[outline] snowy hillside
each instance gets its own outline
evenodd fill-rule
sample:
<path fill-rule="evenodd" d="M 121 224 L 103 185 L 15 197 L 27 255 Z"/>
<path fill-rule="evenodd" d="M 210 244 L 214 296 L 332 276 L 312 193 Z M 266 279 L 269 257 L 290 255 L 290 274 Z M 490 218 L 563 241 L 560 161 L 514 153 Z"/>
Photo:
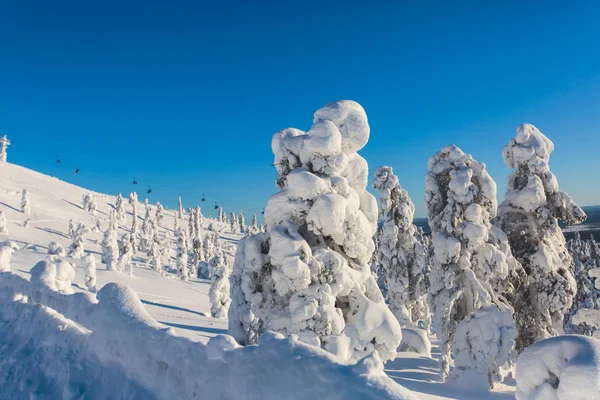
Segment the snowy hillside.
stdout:
<path fill-rule="evenodd" d="M 161 275 L 146 266 L 146 256 L 138 252 L 134 257 L 133 276 L 109 270 L 100 261 L 102 232 L 91 232 L 86 238 L 83 249 L 97 258 L 97 296 L 86 291 L 81 260 L 65 259 L 73 263 L 76 269 L 72 286 L 77 294 L 67 295 L 39 286 L 39 275 L 32 267 L 47 257 L 48 243 L 56 241 L 67 250 L 72 241 L 68 234 L 70 219 L 93 227 L 99 222 L 101 230 L 106 229 L 109 214 L 116 200 L 115 196 L 96 194 L 97 211 L 95 216 L 82 208 L 82 199 L 87 190 L 13 164 L 0 164 L 0 209 L 5 213 L 9 235 L 0 235 L 0 240 L 11 239 L 19 247 L 12 257 L 11 272 L 0 272 L 0 382 L 5 382 L 0 398 L 77 398 L 83 394 L 88 398 L 189 398 L 202 392 L 201 398 L 305 398 L 316 395 L 326 398 L 367 398 L 480 399 L 482 394 L 439 383 L 437 360 L 412 353 L 403 353 L 385 365 L 386 376 L 377 357 L 369 357 L 355 365 L 348 365 L 325 351 L 277 335 L 259 340 L 259 345 L 238 349 L 227 335 L 209 342 L 212 337 L 227 333 L 227 320 L 210 317 L 209 280 L 199 279 L 181 280 L 174 274 Z M 211 222 L 221 233 L 221 242 L 230 258 L 241 234 L 231 234 L 228 224 L 205 219 L 204 228 Z M 159 230 L 171 243 L 171 258 L 175 253 L 173 228 L 175 211 L 167 209 Z M 513 397 L 514 387 L 502 385 L 486 397 L 506 400 Z M 126 218 L 119 223 L 119 236 L 129 232 L 132 220 L 131 207 L 126 205 Z M 21 212 L 21 193 L 25 188 L 30 196 L 31 212 L 29 216 Z M 433 357 L 440 355 L 434 345 Z"/>

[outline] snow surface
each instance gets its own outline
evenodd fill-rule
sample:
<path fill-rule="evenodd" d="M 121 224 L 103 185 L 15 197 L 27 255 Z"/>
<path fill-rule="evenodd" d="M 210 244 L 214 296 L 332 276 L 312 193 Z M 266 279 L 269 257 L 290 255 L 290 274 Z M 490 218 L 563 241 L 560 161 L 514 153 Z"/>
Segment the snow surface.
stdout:
<path fill-rule="evenodd" d="M 0 399 L 59 398 L 113 399 L 126 398 L 189 398 L 188 391 L 197 390 L 201 398 L 253 399 L 307 398 L 317 395 L 323 398 L 411 398 L 407 392 L 380 372 L 383 366 L 373 356 L 353 365 L 340 362 L 330 354 L 297 341 L 266 337 L 258 346 L 248 346 L 238 349 L 227 335 L 227 319 L 210 318 L 209 280 L 192 278 L 183 282 L 174 273 L 163 276 L 146 266 L 146 256 L 138 252 L 133 256 L 134 276 L 106 270 L 106 265 L 100 262 L 102 232 L 91 232 L 85 239 L 85 254 L 95 256 L 97 296 L 86 289 L 85 257 L 81 260 L 64 259 L 74 265 L 75 275 L 70 286 L 76 294 L 66 295 L 45 288 L 50 276 L 32 277 L 32 267 L 48 257 L 48 244 L 53 241 L 65 248 L 70 246 L 69 219 L 94 227 L 99 220 L 103 231 L 108 225 L 108 217 L 116 198 L 95 192 L 96 216 L 83 209 L 81 199 L 89 191 L 12 164 L 1 164 L 0 169 L 0 210 L 4 211 L 10 236 L 0 234 L 0 242 L 10 238 L 17 246 L 11 260 L 11 272 L 0 273 Z M 474 392 L 440 383 L 437 368 L 439 349 L 433 341 L 431 358 L 412 353 L 399 352 L 397 358 L 384 366 L 389 377 L 414 393 L 412 397 L 422 399 L 514 399 L 514 386 L 500 385 L 490 393 Z M 204 228 L 211 224 L 218 228 L 228 257 L 233 257 L 236 242 L 242 236 L 229 233 L 229 225 L 207 219 L 203 223 Z M 118 221 L 118 236 L 128 232 L 132 224 L 131 206 L 126 204 L 124 222 Z M 173 211 L 164 210 L 165 217 L 159 231 L 172 239 Z M 22 188 L 27 188 L 31 201 L 31 216 L 24 216 L 20 209 Z M 170 257 L 174 264 L 176 244 L 172 240 Z M 22 226 L 26 218 L 30 218 L 29 227 Z M 137 203 L 137 211 L 142 210 L 143 203 Z M 85 315 L 92 310 L 95 318 Z M 179 221 L 185 227 L 188 221 Z"/>

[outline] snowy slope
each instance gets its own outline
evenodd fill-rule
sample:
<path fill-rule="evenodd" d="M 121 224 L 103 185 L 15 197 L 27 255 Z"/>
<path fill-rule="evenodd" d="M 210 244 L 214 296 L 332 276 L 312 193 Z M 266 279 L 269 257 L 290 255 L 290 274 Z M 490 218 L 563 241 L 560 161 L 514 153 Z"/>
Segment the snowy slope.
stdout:
<path fill-rule="evenodd" d="M 105 398 L 116 393 L 123 398 L 165 398 L 165 393 L 155 387 L 157 379 L 166 385 L 184 382 L 169 394 L 170 398 L 185 398 L 201 384 L 206 386 L 205 398 L 282 398 L 286 386 L 306 396 L 328 398 L 410 398 L 408 392 L 378 371 L 377 362 L 368 359 L 355 366 L 341 364 L 327 353 L 287 340 L 275 340 L 261 345 L 227 352 L 209 350 L 222 348 L 221 339 L 204 347 L 211 337 L 227 332 L 227 320 L 210 318 L 209 281 L 200 279 L 182 281 L 173 276 L 162 276 L 145 266 L 145 255 L 137 254 L 134 258 L 134 277 L 107 270 L 100 260 L 101 232 L 89 234 L 84 249 L 96 256 L 98 289 L 113 281 L 131 287 L 144 306 L 134 314 L 143 321 L 143 331 L 130 332 L 135 338 L 143 332 L 164 342 L 160 346 L 177 354 L 144 353 L 147 349 L 140 350 L 139 356 L 145 358 L 141 364 L 105 355 L 97 343 L 119 343 L 127 333 L 96 332 L 92 321 L 84 319 L 63 304 L 65 296 L 53 300 L 59 305 L 39 308 L 12 299 L 15 284 L 24 291 L 33 290 L 27 286 L 31 268 L 46 256 L 49 241 L 59 241 L 67 250 L 71 242 L 68 233 L 69 219 L 94 226 L 99 218 L 102 230 L 107 227 L 109 215 L 115 196 L 96 194 L 97 212 L 95 217 L 82 209 L 81 200 L 87 190 L 13 164 L 0 164 L 0 209 L 6 213 L 9 236 L 0 235 L 0 242 L 8 238 L 17 242 L 21 249 L 13 255 L 12 270 L 14 279 L 0 274 L 0 380 L 17 395 L 26 381 L 40 393 L 31 392 L 33 398 L 61 390 L 64 398 L 75 398 L 84 390 L 87 398 Z M 387 375 L 422 399 L 514 399 L 514 386 L 503 386 L 493 393 L 472 393 L 439 382 L 437 360 L 402 352 L 399 357 L 386 365 Z M 210 220 L 220 229 L 223 242 L 232 257 L 239 235 L 229 232 L 229 225 Z M 167 238 L 172 238 L 174 212 L 166 209 L 161 228 Z M 86 293 L 80 261 L 67 258 L 76 265 L 75 292 Z M 31 200 L 31 216 L 20 213 L 21 189 L 27 189 Z M 172 373 L 165 376 L 145 365 L 152 362 L 166 363 Z M 119 237 L 131 227 L 131 207 L 126 203 L 127 217 L 119 226 Z M 312 391 L 303 391 L 307 383 L 300 378 L 314 379 L 320 376 Z M 84 308 L 93 314 L 99 306 L 92 302 Z M 38 332 L 38 343 L 26 336 L 33 331 Z M 335 397 L 322 387 L 338 388 Z M 144 205 L 140 202 L 137 213 L 143 215 Z M 110 284 L 103 293 L 111 290 L 122 293 Z M 212 357 L 211 368 L 202 367 Z M 6 397 L 10 391 L 5 390 L 0 399 L 17 397 Z M 178 359 L 185 360 L 184 365 L 174 365 Z M 54 377 L 47 382 L 35 382 L 49 377 Z M 128 351 L 129 345 L 124 345 L 122 351 Z M 138 369 L 147 373 L 135 375 Z M 198 383 L 189 385 L 188 378 Z M 434 358 L 439 354 L 434 347 Z M 187 219 L 180 224 L 187 226 Z M 139 317 L 147 311 L 147 317 Z"/>

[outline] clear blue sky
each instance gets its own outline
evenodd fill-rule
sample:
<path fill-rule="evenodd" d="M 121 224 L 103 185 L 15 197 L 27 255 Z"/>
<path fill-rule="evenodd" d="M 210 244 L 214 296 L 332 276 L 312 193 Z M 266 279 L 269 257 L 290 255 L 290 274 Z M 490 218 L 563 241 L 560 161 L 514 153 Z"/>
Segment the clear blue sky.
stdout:
<path fill-rule="evenodd" d="M 201 193 L 223 205 L 226 211 L 243 208 L 246 214 L 258 212 L 275 189 L 270 142 L 274 131 L 291 126 L 308 130 L 314 110 L 335 99 L 354 99 L 368 111 L 372 139 L 361 152 L 373 170 L 381 164 L 392 165 L 417 207 L 417 215 L 424 215 L 423 186 L 428 157 L 447 144 L 454 143 L 487 165 L 503 196 L 507 173 L 500 152 L 521 122 L 535 123 L 557 145 L 550 164 L 562 187 L 581 205 L 600 204 L 600 2 L 530 1 L 389 2 L 181 1 L 33 1 L 5 0 L 0 2 L 0 131 L 12 140 L 8 160 L 92 189 L 109 193 L 153 190 L 150 199 L 173 207 L 179 194 L 187 205 L 199 204 Z M 55 165 L 55 154 L 61 155 L 62 163 Z M 214 203 L 203 203 L 206 214 Z M 72 174 L 77 163 L 82 173 Z M 135 175 L 139 185 L 130 184 Z"/>

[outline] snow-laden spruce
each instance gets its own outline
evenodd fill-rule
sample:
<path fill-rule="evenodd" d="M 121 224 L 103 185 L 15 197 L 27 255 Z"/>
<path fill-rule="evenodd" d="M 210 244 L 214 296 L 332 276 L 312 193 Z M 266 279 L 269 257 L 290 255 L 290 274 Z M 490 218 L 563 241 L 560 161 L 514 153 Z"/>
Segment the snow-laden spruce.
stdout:
<path fill-rule="evenodd" d="M 177 217 L 179 218 L 183 218 L 183 209 L 182 200 L 180 196 L 178 198 L 178 204 Z"/>
<path fill-rule="evenodd" d="M 209 260 L 211 275 L 211 283 L 209 291 L 209 297 L 211 305 L 211 316 L 214 318 L 225 318 L 231 301 L 230 298 L 230 285 L 229 280 L 231 272 L 229 261 L 225 255 L 220 254 L 213 257 Z"/>
<path fill-rule="evenodd" d="M 451 351 L 456 356 L 459 349 L 455 345 L 471 339 L 464 336 L 467 330 L 456 330 L 465 318 L 478 318 L 479 309 L 493 307 L 507 315 L 500 318 L 492 316 L 484 318 L 491 323 L 506 323 L 511 317 L 512 311 L 503 295 L 514 290 L 510 282 L 517 280 L 520 266 L 511 254 L 505 235 L 489 222 L 497 213 L 496 185 L 487 172 L 484 164 L 478 162 L 452 144 L 444 148 L 429 159 L 425 185 L 425 204 L 433 239 L 434 255 L 430 276 L 429 300 L 432 316 L 432 327 L 441 343 L 440 369 L 444 378 L 448 375 L 451 364 Z M 498 377 L 497 371 L 502 362 L 510 358 L 511 345 L 507 343 L 500 345 L 500 340 L 510 340 L 510 335 L 495 337 L 496 345 L 486 346 L 483 359 L 476 353 L 477 347 L 470 348 L 473 353 L 460 359 L 483 360 L 487 365 L 490 382 Z M 480 360 L 469 365 L 462 365 L 457 373 L 471 369 L 473 373 L 481 369 Z M 489 327 L 490 331 L 503 331 L 501 326 Z"/>
<path fill-rule="evenodd" d="M 566 248 L 564 236 L 558 224 L 559 220 L 567 224 L 581 223 L 587 216 L 574 202 L 568 194 L 559 190 L 557 179 L 549 168 L 549 157 L 554 148 L 553 143 L 534 126 L 529 124 L 518 126 L 516 135 L 505 147 L 502 154 L 506 166 L 514 171 L 509 175 L 505 199 L 498 209 L 499 225 L 508 237 L 513 252 L 527 273 L 528 279 L 526 284 L 521 285 L 514 303 L 517 325 L 519 330 L 516 345 L 519 352 L 538 340 L 558 334 L 563 331 L 563 316 L 571 308 L 576 289 L 576 283 L 571 270 L 572 261 Z"/>
<path fill-rule="evenodd" d="M 75 259 L 79 259 L 83 257 L 84 253 L 84 248 L 85 238 L 91 231 L 86 225 L 82 223 L 78 223 L 75 228 L 73 232 L 72 239 L 72 243 L 70 247 L 70 253 L 71 257 Z"/>
<path fill-rule="evenodd" d="M 258 336 L 269 330 L 321 347 L 345 359 L 357 359 L 376 350 L 385 361 L 394 358 L 401 339 L 401 330 L 398 322 L 387 306 L 370 270 L 369 263 L 374 247 L 372 238 L 376 231 L 378 212 L 375 198 L 367 192 L 368 168 L 366 160 L 356 153 L 367 143 L 370 131 L 365 112 L 360 105 L 352 101 L 338 101 L 327 105 L 315 113 L 312 127 L 308 133 L 292 128 L 275 133 L 272 142 L 279 192 L 271 197 L 265 209 L 267 231 L 241 240 L 238 246 L 231 280 L 232 303 L 229 312 L 229 332 L 242 344 L 256 343 Z"/>
<path fill-rule="evenodd" d="M 101 244 L 102 252 L 102 262 L 106 264 L 107 270 L 116 270 L 118 266 L 119 254 L 119 250 L 117 234 L 117 213 L 113 208 L 109 215 L 109 221 L 107 229 L 104 233 L 104 236 Z"/>
<path fill-rule="evenodd" d="M 66 254 L 64 247 L 59 243 L 54 241 L 50 241 L 48 245 L 47 253 L 50 255 L 55 255 L 60 257 L 64 257 Z"/>
<path fill-rule="evenodd" d="M 156 226 L 157 228 L 160 227 L 160 222 L 161 224 L 163 217 L 164 219 L 164 209 L 161 203 L 157 201 L 156 203 L 155 218 Z"/>
<path fill-rule="evenodd" d="M 97 205 L 96 207 L 95 197 L 92 192 L 87 192 L 82 196 L 83 209 L 89 212 L 93 215 L 97 214 L 96 213 Z"/>
<path fill-rule="evenodd" d="M 96 291 L 96 260 L 93 254 L 89 253 L 83 259 L 83 265 L 85 277 L 84 280 L 86 286 L 88 290 L 95 293 Z"/>
<path fill-rule="evenodd" d="M 155 223 L 151 216 L 150 210 L 149 206 L 146 206 L 144 219 L 142 224 L 141 233 L 140 232 L 141 239 L 139 242 L 139 250 L 145 252 L 149 252 L 151 247 L 155 228 Z"/>
<path fill-rule="evenodd" d="M 373 184 L 373 188 L 380 191 L 380 211 L 383 217 L 383 223 L 378 242 L 379 261 L 382 271 L 390 309 L 394 314 L 402 326 L 411 326 L 416 327 L 420 320 L 422 325 L 429 326 L 429 313 L 427 303 L 427 292 L 426 279 L 427 269 L 426 256 L 423 247 L 416 238 L 417 230 L 413 223 L 415 206 L 405 190 L 401 188 L 397 176 L 393 174 L 393 169 L 388 166 L 381 166 L 375 172 Z"/>
<path fill-rule="evenodd" d="M 129 203 L 132 207 L 132 218 L 131 237 L 131 241 L 133 248 L 134 254 L 138 248 L 139 238 L 140 235 L 138 221 L 137 206 L 138 198 L 137 193 L 131 192 L 129 196 Z"/>
<path fill-rule="evenodd" d="M 27 189 L 23 189 L 21 195 L 22 195 L 21 202 L 21 211 L 26 215 L 30 215 L 31 211 L 31 202 L 28 193 Z"/>
<path fill-rule="evenodd" d="M 0 272 L 7 272 L 11 271 L 11 264 L 12 256 L 16 250 L 20 250 L 19 249 L 18 245 L 12 241 L 7 240 L 0 243 Z"/>
<path fill-rule="evenodd" d="M 116 199 L 114 208 L 116 212 L 116 214 L 118 221 L 123 221 L 125 217 L 125 212 L 124 203 L 122 195 L 119 192 L 116 198 Z"/>
<path fill-rule="evenodd" d="M 134 251 L 132 246 L 131 237 L 129 233 L 125 233 L 121 238 L 119 245 L 119 251 L 118 270 L 123 273 L 130 275 L 133 275 L 133 267 L 132 260 Z"/>
<path fill-rule="evenodd" d="M 187 280 L 189 275 L 188 264 L 188 253 L 186 233 L 185 229 L 179 228 L 177 232 L 177 245 L 176 262 L 178 274 L 179 278 L 183 280 Z"/>
<path fill-rule="evenodd" d="M 592 235 L 587 241 L 582 239 L 579 232 L 576 230 L 574 238 L 568 241 L 567 246 L 570 254 L 573 260 L 573 271 L 577 286 L 577 291 L 572 306 L 565 317 L 565 331 L 569 333 L 582 334 L 590 336 L 599 328 L 595 323 L 597 319 L 586 321 L 585 315 L 600 314 L 600 290 L 596 287 L 597 277 L 591 276 L 600 266 L 600 250 Z M 589 310 L 599 310 L 598 312 L 592 312 Z"/>
<path fill-rule="evenodd" d="M 8 228 L 7 227 L 5 213 L 4 211 L 0 210 L 0 234 L 2 234 L 8 236 L 9 232 Z"/>
<path fill-rule="evenodd" d="M 238 233 L 238 229 L 239 225 L 238 223 L 236 214 L 233 212 L 231 212 L 230 215 L 230 228 L 232 233 Z"/>

